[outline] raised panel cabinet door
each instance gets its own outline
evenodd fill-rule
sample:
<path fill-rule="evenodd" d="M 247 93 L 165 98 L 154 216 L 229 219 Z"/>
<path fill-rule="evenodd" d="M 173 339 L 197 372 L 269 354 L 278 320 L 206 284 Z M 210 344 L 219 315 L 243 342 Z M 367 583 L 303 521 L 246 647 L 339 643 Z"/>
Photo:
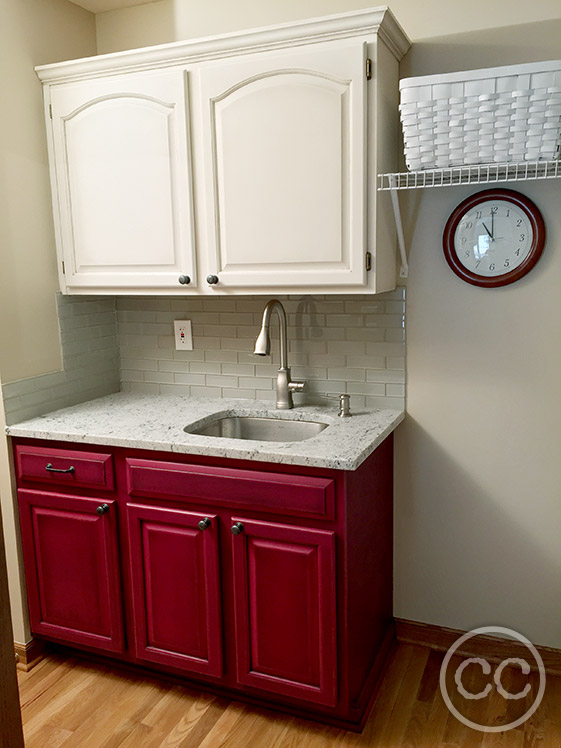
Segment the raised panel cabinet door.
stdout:
<path fill-rule="evenodd" d="M 366 220 L 366 44 L 359 40 L 345 40 L 245 56 L 200 68 L 200 101 L 205 162 L 207 231 L 209 272 L 217 274 L 220 282 L 214 288 L 254 286 L 358 286 L 365 284 Z"/>
<path fill-rule="evenodd" d="M 233 559 L 237 680 L 241 684 L 332 707 L 337 702 L 337 680 L 335 536 L 334 532 L 249 520 L 235 516 L 232 520 L 232 545 Z"/>
<path fill-rule="evenodd" d="M 117 506 L 114 501 L 79 497 L 20 489 L 18 493 L 31 625 L 33 633 L 113 652 L 124 651 L 123 618 L 117 532 Z"/>
<path fill-rule="evenodd" d="M 179 275 L 188 275 L 196 286 L 194 253 L 192 187 L 188 122 L 187 71 L 175 69 L 170 71 L 150 71 L 140 74 L 119 75 L 51 86 L 49 90 L 52 116 L 52 147 L 54 158 L 53 191 L 58 242 L 64 262 L 63 284 L 70 289 L 138 286 L 145 288 L 179 287 Z"/>
<path fill-rule="evenodd" d="M 133 504 L 127 505 L 127 521 L 129 534 L 134 626 L 134 648 L 137 659 L 163 664 L 187 671 L 206 674 L 218 677 L 222 675 L 222 637 L 218 537 L 218 519 L 215 515 Z"/>

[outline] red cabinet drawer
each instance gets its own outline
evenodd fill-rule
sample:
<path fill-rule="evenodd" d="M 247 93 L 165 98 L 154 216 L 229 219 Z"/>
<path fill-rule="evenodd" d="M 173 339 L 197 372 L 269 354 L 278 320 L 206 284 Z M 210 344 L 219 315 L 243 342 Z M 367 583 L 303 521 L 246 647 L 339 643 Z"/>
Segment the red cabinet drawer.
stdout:
<path fill-rule="evenodd" d="M 109 454 L 60 449 L 18 445 L 15 449 L 18 479 L 56 485 L 58 487 L 65 485 L 71 487 L 84 487 L 101 490 L 112 490 L 114 486 L 113 456 Z"/>
<path fill-rule="evenodd" d="M 331 478 L 297 475 L 259 471 L 155 461 L 130 458 L 126 460 L 128 491 L 131 496 L 210 502 L 215 505 L 242 506 L 264 511 L 273 511 L 297 515 L 331 517 L 334 511 L 335 481 Z"/>

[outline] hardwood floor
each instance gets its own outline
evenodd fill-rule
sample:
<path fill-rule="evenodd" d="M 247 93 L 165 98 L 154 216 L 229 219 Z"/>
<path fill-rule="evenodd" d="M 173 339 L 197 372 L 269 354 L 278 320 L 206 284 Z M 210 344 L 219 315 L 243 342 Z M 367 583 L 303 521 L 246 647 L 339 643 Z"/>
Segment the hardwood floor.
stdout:
<path fill-rule="evenodd" d="M 518 728 L 501 733 L 483 733 L 463 725 L 446 708 L 439 689 L 439 675 L 443 653 L 414 645 L 400 644 L 393 654 L 363 733 L 359 735 L 214 697 L 189 688 L 167 684 L 118 671 L 60 654 L 50 655 L 30 672 L 18 674 L 26 748 L 559 748 L 561 744 L 561 676 L 548 676 L 543 701 L 533 716 Z M 531 702 L 524 699 L 506 700 L 494 691 L 488 698 L 470 701 L 464 712 L 470 720 L 491 725 L 503 725 L 519 717 Z M 528 680 L 517 670 L 505 669 L 501 682 L 510 693 L 517 693 L 523 689 Z M 491 679 L 473 667 L 466 671 L 463 680 L 472 694 L 482 690 Z M 537 675 L 531 674 L 532 695 L 537 690 Z"/>

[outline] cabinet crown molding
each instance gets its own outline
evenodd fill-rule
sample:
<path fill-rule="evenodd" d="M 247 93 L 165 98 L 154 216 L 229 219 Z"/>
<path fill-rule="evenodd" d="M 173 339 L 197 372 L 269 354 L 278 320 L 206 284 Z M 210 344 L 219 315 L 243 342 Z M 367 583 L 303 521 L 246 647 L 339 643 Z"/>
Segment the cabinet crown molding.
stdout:
<path fill-rule="evenodd" d="M 355 37 L 360 34 L 371 35 L 377 34 L 399 62 L 412 44 L 387 6 L 286 23 L 266 27 L 113 53 L 34 67 L 42 83 L 52 83 L 116 73 L 114 71 L 129 72 L 162 66 L 179 65 L 212 59 L 230 55 L 234 56 L 305 44 Z"/>

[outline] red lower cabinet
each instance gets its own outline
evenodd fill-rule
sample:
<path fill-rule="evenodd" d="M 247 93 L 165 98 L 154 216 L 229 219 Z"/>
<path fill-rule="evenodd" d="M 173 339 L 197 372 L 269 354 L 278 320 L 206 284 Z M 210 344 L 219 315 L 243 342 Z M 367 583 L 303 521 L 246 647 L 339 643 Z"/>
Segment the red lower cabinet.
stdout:
<path fill-rule="evenodd" d="M 32 633 L 40 637 L 108 655 L 143 668 L 179 676 L 221 694 L 352 729 L 360 728 L 392 643 L 392 441 L 390 437 L 353 472 L 113 448 L 96 452 L 92 445 L 15 440 L 14 450 Z"/>
<path fill-rule="evenodd" d="M 134 627 L 134 650 L 137 658 L 185 670 L 220 677 L 222 673 L 222 632 L 218 540 L 218 521 L 216 515 L 133 504 L 129 504 L 126 511 L 129 537 Z"/>
<path fill-rule="evenodd" d="M 244 517 L 234 517 L 232 521 L 232 538 L 235 616 L 237 679 L 238 683 L 332 707 L 337 702 L 337 660 L 335 566 L 335 532 L 250 520 Z"/>
<path fill-rule="evenodd" d="M 124 648 L 120 571 L 117 536 L 117 504 L 113 501 L 26 490 L 18 490 L 31 624 L 34 633 L 112 652 L 122 652 Z"/>

